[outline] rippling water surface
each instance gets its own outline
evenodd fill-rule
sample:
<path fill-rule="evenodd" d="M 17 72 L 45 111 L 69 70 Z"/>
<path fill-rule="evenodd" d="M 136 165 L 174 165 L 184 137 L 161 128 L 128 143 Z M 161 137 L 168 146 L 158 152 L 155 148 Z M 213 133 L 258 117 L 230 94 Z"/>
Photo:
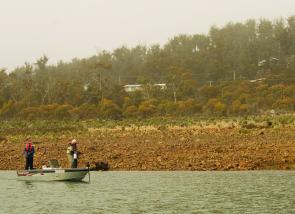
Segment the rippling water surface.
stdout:
<path fill-rule="evenodd" d="M 91 177 L 91 183 L 55 182 L 33 182 L 17 181 L 15 172 L 0 171 L 0 213 L 295 213 L 295 171 L 260 171 L 238 172 L 118 172 L 92 172 Z"/>

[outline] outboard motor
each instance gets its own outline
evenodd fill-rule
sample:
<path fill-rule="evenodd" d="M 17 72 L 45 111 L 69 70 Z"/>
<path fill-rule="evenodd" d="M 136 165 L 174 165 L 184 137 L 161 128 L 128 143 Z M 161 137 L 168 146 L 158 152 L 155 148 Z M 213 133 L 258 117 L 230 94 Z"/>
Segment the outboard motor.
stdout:
<path fill-rule="evenodd" d="M 110 168 L 108 163 L 106 162 L 95 162 L 95 170 L 99 171 L 97 170 L 106 171 L 110 169 Z"/>

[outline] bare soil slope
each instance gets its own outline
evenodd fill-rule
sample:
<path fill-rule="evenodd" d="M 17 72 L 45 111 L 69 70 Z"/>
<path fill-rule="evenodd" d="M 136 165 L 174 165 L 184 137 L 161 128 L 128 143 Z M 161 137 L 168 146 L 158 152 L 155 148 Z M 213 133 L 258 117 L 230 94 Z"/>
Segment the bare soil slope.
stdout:
<path fill-rule="evenodd" d="M 295 129 L 290 127 L 281 128 L 259 129 L 217 128 L 205 128 L 204 127 L 168 127 L 161 129 L 154 127 L 144 127 L 124 129 L 125 128 L 111 129 L 92 129 L 87 132 L 77 136 L 78 144 L 78 148 L 81 153 L 79 161 L 79 166 L 84 166 L 88 161 L 92 164 L 97 161 L 105 161 L 109 163 L 112 170 L 246 170 L 269 169 L 291 169 L 295 168 Z M 36 168 L 39 168 L 51 159 L 58 159 L 63 167 L 67 167 L 66 150 L 68 137 L 61 137 L 54 141 L 44 138 L 32 140 L 40 141 L 40 143 L 35 144 L 36 152 L 34 164 Z M 10 139 L 7 143 L 3 142 L 0 143 L 0 169 L 6 170 L 11 169 L 22 169 L 24 166 L 24 159 L 22 155 L 22 151 L 24 146 L 22 142 L 11 142 Z"/>

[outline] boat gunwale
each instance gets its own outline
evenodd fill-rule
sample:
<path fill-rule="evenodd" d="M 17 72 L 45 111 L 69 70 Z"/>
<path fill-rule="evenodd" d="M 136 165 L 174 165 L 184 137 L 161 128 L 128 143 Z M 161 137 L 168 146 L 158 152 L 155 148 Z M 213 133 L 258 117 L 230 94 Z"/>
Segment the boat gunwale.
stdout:
<path fill-rule="evenodd" d="M 49 168 L 47 169 L 41 169 L 25 170 L 17 170 L 17 175 L 20 176 L 24 176 L 26 174 L 30 174 L 47 173 L 59 173 L 76 172 L 86 172 L 91 171 L 87 168 Z"/>

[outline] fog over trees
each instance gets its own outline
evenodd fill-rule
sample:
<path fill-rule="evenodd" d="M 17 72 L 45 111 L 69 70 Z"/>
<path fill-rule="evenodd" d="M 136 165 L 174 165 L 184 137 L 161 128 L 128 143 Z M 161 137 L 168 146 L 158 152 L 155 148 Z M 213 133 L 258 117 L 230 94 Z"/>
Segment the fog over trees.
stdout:
<path fill-rule="evenodd" d="M 74 119 L 105 118 L 116 119 L 123 118 L 161 116 L 183 116 L 199 114 L 219 116 L 257 114 L 273 109 L 282 112 L 295 111 L 295 15 L 286 19 L 268 20 L 249 20 L 243 23 L 229 23 L 222 27 L 212 26 L 207 35 L 178 35 L 171 39 L 163 46 L 156 44 L 151 46 L 121 47 L 111 52 L 103 51 L 97 55 L 83 59 L 75 59 L 66 63 L 61 61 L 55 65 L 49 65 L 47 56 L 42 56 L 33 64 L 25 63 L 8 74 L 3 68 L 0 72 L 0 118 L 5 119 L 19 118 L 30 119 Z M 142 89 L 132 92 L 125 92 L 123 86 L 127 84 L 141 84 Z M 153 86 L 160 83 L 166 84 L 165 88 Z"/>

